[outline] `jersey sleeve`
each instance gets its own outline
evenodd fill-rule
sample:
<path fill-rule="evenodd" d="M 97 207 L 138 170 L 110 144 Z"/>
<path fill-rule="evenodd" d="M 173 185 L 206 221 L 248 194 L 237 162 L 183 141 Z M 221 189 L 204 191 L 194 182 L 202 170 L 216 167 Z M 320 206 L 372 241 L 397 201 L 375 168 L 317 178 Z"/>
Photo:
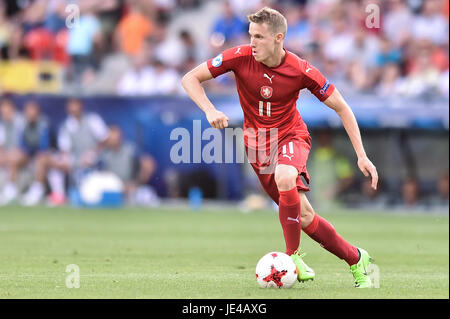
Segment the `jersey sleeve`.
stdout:
<path fill-rule="evenodd" d="M 230 71 L 236 71 L 239 67 L 243 57 L 242 51 L 244 50 L 243 47 L 236 47 L 225 50 L 221 53 L 215 57 L 208 60 L 207 63 L 208 68 L 214 78 Z"/>
<path fill-rule="evenodd" d="M 335 87 L 318 69 L 310 64 L 306 61 L 303 61 L 300 66 L 302 73 L 302 78 L 303 88 L 306 88 L 322 102 L 326 100 L 334 91 Z"/>

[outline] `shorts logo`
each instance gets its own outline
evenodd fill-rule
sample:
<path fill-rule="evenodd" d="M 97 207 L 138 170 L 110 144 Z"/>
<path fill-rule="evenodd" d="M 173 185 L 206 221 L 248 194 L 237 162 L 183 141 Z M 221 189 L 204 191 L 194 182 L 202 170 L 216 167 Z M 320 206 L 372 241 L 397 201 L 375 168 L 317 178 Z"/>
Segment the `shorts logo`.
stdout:
<path fill-rule="evenodd" d="M 273 92 L 273 88 L 268 86 L 265 86 L 261 87 L 260 93 L 261 95 L 264 99 L 268 99 L 272 96 Z"/>
<path fill-rule="evenodd" d="M 319 91 L 321 95 L 325 94 L 330 85 L 330 83 L 327 79 L 325 83 L 323 86 L 320 91 Z"/>
<path fill-rule="evenodd" d="M 223 56 L 224 55 L 220 54 L 219 55 L 215 57 L 212 61 L 212 66 L 217 67 L 219 67 L 221 64 L 222 66 Z"/>

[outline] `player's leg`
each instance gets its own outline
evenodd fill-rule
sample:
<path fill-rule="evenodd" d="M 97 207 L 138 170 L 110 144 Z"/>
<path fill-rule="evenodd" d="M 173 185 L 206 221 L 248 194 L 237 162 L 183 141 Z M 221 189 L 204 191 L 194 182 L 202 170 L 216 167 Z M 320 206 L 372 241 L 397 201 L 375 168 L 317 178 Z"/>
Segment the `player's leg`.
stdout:
<path fill-rule="evenodd" d="M 21 150 L 17 149 L 12 149 L 6 153 L 6 164 L 8 172 L 8 178 L 3 188 L 0 200 L 0 205 L 6 205 L 10 203 L 15 200 L 18 195 L 18 191 L 16 183 L 18 175 L 20 170 L 28 161 L 28 157 Z"/>
<path fill-rule="evenodd" d="M 299 195 L 302 203 L 302 211 L 304 216 L 303 221 L 303 231 L 314 240 L 320 244 L 324 248 L 338 257 L 346 261 L 350 266 L 358 262 L 359 257 L 357 248 L 347 242 L 337 233 L 335 229 L 327 220 L 316 214 L 303 191 L 299 191 Z"/>
<path fill-rule="evenodd" d="M 50 154 L 47 152 L 40 152 L 35 155 L 33 159 L 34 163 L 34 181 L 30 186 L 28 190 L 21 200 L 22 204 L 26 206 L 32 206 L 37 204 L 44 198 L 45 194 L 45 188 L 47 171 L 49 166 L 49 162 Z"/>
<path fill-rule="evenodd" d="M 296 185 L 296 181 L 298 174 L 297 169 L 293 166 L 281 164 L 276 166 L 274 179 L 279 193 L 279 219 L 282 227 L 286 245 L 286 254 L 291 255 L 298 250 L 300 241 L 301 223 L 300 200 Z"/>
<path fill-rule="evenodd" d="M 279 164 L 275 170 L 275 183 L 276 183 L 279 195 L 279 219 L 282 227 L 286 245 L 286 253 L 291 256 L 297 267 L 298 273 L 298 280 L 302 282 L 314 279 L 315 275 L 314 271 L 303 261 L 302 256 L 299 252 L 301 229 L 301 205 L 297 187 L 299 176 L 298 170 L 294 166 L 283 164 Z"/>
<path fill-rule="evenodd" d="M 50 194 L 49 201 L 51 205 L 59 205 L 64 204 L 66 200 L 65 181 L 66 176 L 70 173 L 72 165 L 70 164 L 72 163 L 69 155 L 64 153 L 56 152 L 49 156 L 47 164 L 47 176 L 51 192 Z"/>
<path fill-rule="evenodd" d="M 318 243 L 325 249 L 341 259 L 345 260 L 350 267 L 352 273 L 355 279 L 355 287 L 370 287 L 371 285 L 370 279 L 367 275 L 367 268 L 370 263 L 371 259 L 369 255 L 365 250 L 356 247 L 347 242 L 342 236 L 337 233 L 335 229 L 327 220 L 316 214 L 306 196 L 305 192 L 301 191 L 299 193 L 301 202 L 302 220 L 302 228 L 305 233 Z"/>

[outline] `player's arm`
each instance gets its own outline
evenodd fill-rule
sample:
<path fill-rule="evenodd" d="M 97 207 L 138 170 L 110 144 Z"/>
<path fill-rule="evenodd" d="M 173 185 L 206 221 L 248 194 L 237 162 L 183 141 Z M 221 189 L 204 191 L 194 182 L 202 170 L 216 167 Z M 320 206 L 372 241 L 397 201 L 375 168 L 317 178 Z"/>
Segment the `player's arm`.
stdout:
<path fill-rule="evenodd" d="M 358 165 L 360 169 L 366 177 L 371 176 L 372 180 L 372 188 L 377 189 L 378 176 L 376 168 L 366 155 L 363 145 L 359 128 L 353 112 L 336 87 L 333 92 L 323 103 L 335 111 L 339 116 L 356 152 L 358 159 Z"/>
<path fill-rule="evenodd" d="M 182 79 L 181 83 L 185 90 L 189 96 L 205 114 L 209 123 L 210 123 L 213 128 L 221 129 L 227 127 L 229 119 L 223 112 L 217 110 L 207 96 L 201 83 L 208 80 L 212 79 L 213 77 L 207 66 L 206 62 L 204 62 L 186 74 Z"/>

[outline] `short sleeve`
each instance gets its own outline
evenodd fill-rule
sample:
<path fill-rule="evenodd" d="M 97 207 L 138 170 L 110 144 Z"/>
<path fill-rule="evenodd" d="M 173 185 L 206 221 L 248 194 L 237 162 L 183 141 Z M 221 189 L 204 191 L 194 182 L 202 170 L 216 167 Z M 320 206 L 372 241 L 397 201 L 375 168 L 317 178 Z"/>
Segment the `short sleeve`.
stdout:
<path fill-rule="evenodd" d="M 208 60 L 207 63 L 208 68 L 214 78 L 220 75 L 228 72 L 237 70 L 244 56 L 242 53 L 243 47 L 235 47 L 226 50 L 221 53 L 215 57 Z"/>
<path fill-rule="evenodd" d="M 306 61 L 303 62 L 301 66 L 303 77 L 303 87 L 306 88 L 322 102 L 326 100 L 333 92 L 335 88 L 333 84 L 315 67 L 310 64 Z"/>
<path fill-rule="evenodd" d="M 68 152 L 71 150 L 72 146 L 71 139 L 69 133 L 68 133 L 64 123 L 60 129 L 58 133 L 57 142 L 58 148 L 59 150 L 64 152 Z"/>
<path fill-rule="evenodd" d="M 102 142 L 106 140 L 108 136 L 109 132 L 109 130 L 102 118 L 97 114 L 93 113 L 91 113 L 88 120 L 89 122 L 89 126 L 95 138 L 98 142 Z"/>

